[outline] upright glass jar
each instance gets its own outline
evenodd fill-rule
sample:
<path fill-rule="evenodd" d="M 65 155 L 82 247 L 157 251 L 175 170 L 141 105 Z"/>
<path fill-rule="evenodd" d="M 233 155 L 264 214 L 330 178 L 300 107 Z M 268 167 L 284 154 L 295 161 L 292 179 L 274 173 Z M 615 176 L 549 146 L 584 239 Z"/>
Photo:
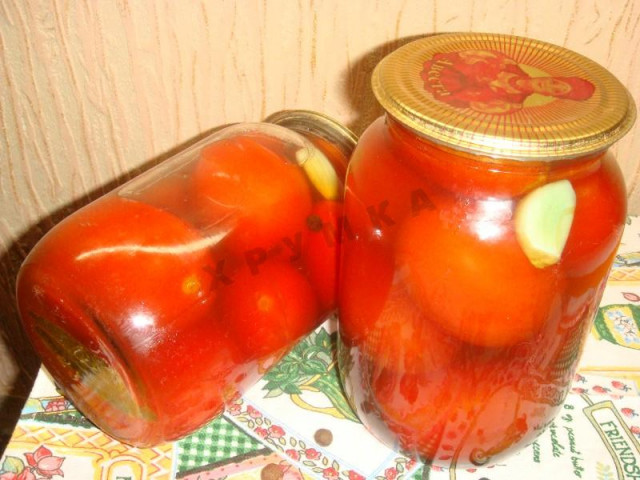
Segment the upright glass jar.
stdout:
<path fill-rule="evenodd" d="M 310 112 L 285 112 L 269 123 L 239 124 L 217 132 L 78 211 L 59 223 L 34 247 L 22 265 L 17 282 L 17 296 L 22 322 L 45 366 L 67 397 L 96 425 L 116 439 L 139 447 L 179 438 L 197 428 L 222 411 L 226 403 L 245 391 L 298 341 L 335 309 L 338 257 L 338 245 L 325 240 L 336 233 L 342 206 L 343 175 L 355 139 L 346 129 L 326 117 Z M 288 122 L 288 128 L 273 123 Z"/>
<path fill-rule="evenodd" d="M 383 59 L 373 73 L 373 91 L 387 113 L 364 132 L 352 157 L 345 185 L 345 216 L 339 299 L 339 367 L 350 401 L 365 425 L 382 441 L 426 462 L 445 466 L 486 465 L 532 441 L 550 423 L 567 394 L 621 236 L 626 213 L 626 193 L 622 175 L 608 148 L 628 131 L 635 118 L 635 107 L 627 90 L 604 68 L 576 53 L 542 42 L 513 36 L 469 33 L 436 35 L 407 44 Z"/>

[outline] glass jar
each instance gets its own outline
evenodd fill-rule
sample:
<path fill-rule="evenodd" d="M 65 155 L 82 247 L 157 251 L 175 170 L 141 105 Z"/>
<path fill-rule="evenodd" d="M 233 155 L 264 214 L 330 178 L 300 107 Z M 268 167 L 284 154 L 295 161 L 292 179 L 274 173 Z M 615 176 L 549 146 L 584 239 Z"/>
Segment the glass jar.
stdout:
<path fill-rule="evenodd" d="M 344 224 L 339 297 L 339 367 L 349 400 L 366 427 L 386 444 L 432 464 L 450 467 L 488 464 L 531 442 L 552 420 L 568 392 L 587 335 L 591 327 L 622 232 L 626 213 L 626 195 L 623 177 L 608 147 L 626 133 L 635 119 L 635 107 L 627 90 L 604 68 L 569 50 L 531 39 L 493 34 L 443 34 L 421 39 L 401 47 L 381 61 L 373 73 L 373 91 L 387 113 L 364 131 L 352 156 L 345 184 Z"/>
<path fill-rule="evenodd" d="M 352 134 L 333 121 L 316 113 L 284 112 L 269 123 L 239 124 L 220 130 L 69 216 L 45 235 L 24 260 L 17 282 L 17 299 L 23 324 L 46 369 L 65 394 L 90 421 L 114 438 L 136 446 L 150 446 L 188 434 L 220 413 L 228 402 L 246 390 L 336 307 L 338 245 L 326 241 L 328 233 L 334 234 L 342 207 L 343 171 L 355 140 Z M 277 124 L 288 120 L 289 129 Z"/>

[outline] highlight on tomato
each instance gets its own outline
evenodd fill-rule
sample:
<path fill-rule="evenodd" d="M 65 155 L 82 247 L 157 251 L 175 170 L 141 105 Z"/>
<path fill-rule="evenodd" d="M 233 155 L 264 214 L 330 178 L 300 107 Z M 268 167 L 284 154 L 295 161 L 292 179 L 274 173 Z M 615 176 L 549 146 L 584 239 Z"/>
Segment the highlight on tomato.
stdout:
<path fill-rule="evenodd" d="M 165 327 L 174 322 L 188 322 L 186 312 L 205 301 L 212 292 L 212 272 L 215 264 L 208 241 L 194 228 L 172 214 L 144 203 L 126 199 L 112 194 L 77 212 L 72 221 L 63 221 L 48 234 L 41 249 L 25 260 L 28 274 L 28 265 L 46 257 L 47 269 L 54 271 L 64 271 L 68 280 L 65 290 L 70 299 L 85 309 L 95 311 L 100 322 L 120 327 L 130 325 L 131 330 L 123 333 L 131 333 L 148 326 Z M 22 290 L 21 285 L 28 283 L 19 282 L 19 296 L 28 295 L 36 301 L 38 292 Z"/>

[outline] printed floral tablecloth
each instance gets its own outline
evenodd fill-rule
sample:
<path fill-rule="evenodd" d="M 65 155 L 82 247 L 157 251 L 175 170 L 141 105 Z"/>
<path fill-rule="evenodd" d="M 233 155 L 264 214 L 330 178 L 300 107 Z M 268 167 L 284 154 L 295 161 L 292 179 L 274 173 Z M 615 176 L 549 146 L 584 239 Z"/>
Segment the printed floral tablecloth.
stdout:
<path fill-rule="evenodd" d="M 335 339 L 335 319 L 328 320 L 301 343 L 245 395 L 204 428 L 179 441 L 147 449 L 133 448 L 110 439 L 93 426 L 61 396 L 44 372 L 40 373 L 0 464 L 0 480 L 25 480 L 65 478 L 72 480 L 124 480 L 307 479 L 376 479 L 485 480 L 558 478 L 607 480 L 640 478 L 640 218 L 633 217 L 629 220 L 615 264 L 570 394 L 554 422 L 534 443 L 502 464 L 487 468 L 450 471 L 433 467 L 425 467 L 383 446 L 367 433 L 349 408 L 339 385 L 332 346 Z"/>

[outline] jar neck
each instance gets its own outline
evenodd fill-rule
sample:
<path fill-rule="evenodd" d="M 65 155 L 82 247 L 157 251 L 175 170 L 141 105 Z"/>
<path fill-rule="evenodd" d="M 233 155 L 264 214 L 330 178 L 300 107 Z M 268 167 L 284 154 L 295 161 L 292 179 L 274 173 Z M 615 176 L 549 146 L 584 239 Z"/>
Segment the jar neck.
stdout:
<path fill-rule="evenodd" d="M 273 114 L 266 118 L 265 122 L 276 124 L 294 131 L 306 137 L 329 158 L 340 157 L 345 167 L 357 143 L 357 136 L 346 127 L 337 121 L 325 115 L 310 110 L 285 110 Z"/>
<path fill-rule="evenodd" d="M 608 151 L 598 151 L 583 156 L 564 159 L 557 159 L 548 161 L 535 159 L 529 160 L 518 160 L 507 158 L 495 157 L 458 150 L 435 142 L 408 127 L 388 113 L 384 117 L 391 136 L 395 141 L 399 141 L 409 148 L 414 148 L 423 153 L 435 155 L 443 155 L 449 161 L 458 161 L 473 164 L 477 168 L 487 168 L 518 172 L 533 170 L 553 172 L 566 177 L 581 176 L 597 169 Z"/>

